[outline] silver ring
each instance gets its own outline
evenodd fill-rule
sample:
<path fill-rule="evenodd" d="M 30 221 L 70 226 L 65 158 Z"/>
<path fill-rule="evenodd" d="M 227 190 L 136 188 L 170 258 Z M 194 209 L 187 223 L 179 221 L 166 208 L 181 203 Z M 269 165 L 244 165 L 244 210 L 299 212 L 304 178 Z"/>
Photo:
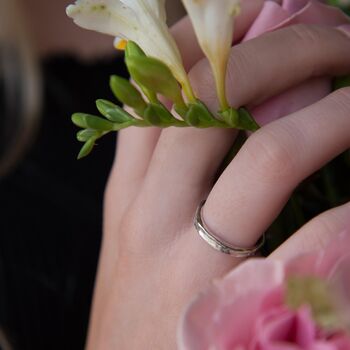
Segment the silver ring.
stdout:
<path fill-rule="evenodd" d="M 213 248 L 221 252 L 238 258 L 242 258 L 249 257 L 254 255 L 261 249 L 265 242 L 265 235 L 264 233 L 255 246 L 249 248 L 245 248 L 233 246 L 221 240 L 212 233 L 206 228 L 202 218 L 202 209 L 206 201 L 200 203 L 197 209 L 194 220 L 194 225 L 200 237 Z"/>

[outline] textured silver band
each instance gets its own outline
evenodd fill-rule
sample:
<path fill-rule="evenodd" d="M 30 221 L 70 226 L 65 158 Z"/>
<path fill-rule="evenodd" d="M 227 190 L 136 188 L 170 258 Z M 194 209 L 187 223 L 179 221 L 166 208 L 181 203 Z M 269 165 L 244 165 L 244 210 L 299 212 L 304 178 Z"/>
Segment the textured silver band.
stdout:
<path fill-rule="evenodd" d="M 264 233 L 255 246 L 248 248 L 243 248 L 230 245 L 228 243 L 224 242 L 218 238 L 213 234 L 206 228 L 202 218 L 202 209 L 206 201 L 203 201 L 198 207 L 195 216 L 194 221 L 194 225 L 198 233 L 202 239 L 212 247 L 217 250 L 223 253 L 239 258 L 243 258 L 255 255 L 261 248 L 265 242 L 265 235 Z"/>

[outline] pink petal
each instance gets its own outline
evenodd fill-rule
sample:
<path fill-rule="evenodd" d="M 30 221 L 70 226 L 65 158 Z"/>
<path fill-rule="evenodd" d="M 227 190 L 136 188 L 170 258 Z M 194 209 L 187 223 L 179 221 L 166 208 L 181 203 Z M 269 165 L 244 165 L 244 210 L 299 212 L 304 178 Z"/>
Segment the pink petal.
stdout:
<path fill-rule="evenodd" d="M 243 41 L 247 41 L 260 35 L 267 31 L 272 27 L 276 26 L 280 23 L 288 19 L 290 15 L 286 11 L 281 8 L 281 6 L 271 1 L 266 1 L 260 13 L 254 22 L 245 36 Z"/>
<path fill-rule="evenodd" d="M 344 334 L 337 336 L 330 340 L 329 343 L 332 344 L 335 350 L 349 350 L 350 348 L 350 336 L 345 334 Z"/>
<path fill-rule="evenodd" d="M 257 107 L 253 109 L 252 113 L 257 120 L 262 126 L 281 117 L 286 116 L 312 104 L 320 100 L 326 96 L 331 92 L 331 82 L 326 78 L 316 78 L 303 83 L 269 99 Z"/>
<path fill-rule="evenodd" d="M 341 256 L 339 260 L 332 271 L 329 276 L 329 281 L 332 292 L 334 297 L 334 301 L 342 318 L 343 322 L 350 332 L 350 248 L 349 252 L 341 258 Z"/>
<path fill-rule="evenodd" d="M 257 321 L 256 328 L 254 332 L 255 337 L 253 349 L 267 350 L 278 349 L 300 349 L 307 349 L 315 342 L 316 336 L 316 327 L 311 315 L 310 309 L 307 307 L 302 308 L 297 311 L 290 310 L 285 307 L 281 307 L 278 309 L 273 309 Z"/>
<path fill-rule="evenodd" d="M 287 11 L 290 15 L 292 15 L 301 10 L 308 4 L 309 0 L 284 0 L 282 5 L 283 9 Z"/>
<path fill-rule="evenodd" d="M 338 350 L 338 347 L 337 347 L 329 342 L 321 341 L 323 342 L 317 342 L 313 344 L 306 350 Z"/>
<path fill-rule="evenodd" d="M 283 283 L 284 277 L 284 272 L 282 263 L 278 261 L 259 259 L 250 259 L 239 266 L 221 280 L 216 282 L 206 293 L 198 296 L 188 307 L 180 322 L 178 336 L 180 349 L 203 350 L 209 349 L 211 345 L 215 344 L 218 349 L 226 349 L 229 343 L 240 344 L 247 343 L 251 337 L 251 327 L 249 327 L 253 322 L 259 310 L 260 305 L 268 291 Z"/>
<path fill-rule="evenodd" d="M 337 26 L 349 23 L 350 21 L 349 17 L 345 15 L 345 13 L 339 9 L 333 6 L 329 6 L 321 3 L 317 0 L 310 0 L 302 9 L 291 16 L 286 20 L 282 22 L 278 25 L 270 28 L 270 31 L 272 31 L 292 25 L 300 23 L 322 25 L 333 26 Z"/>
<path fill-rule="evenodd" d="M 343 258 L 349 254 L 350 240 L 350 232 L 344 232 L 335 237 L 333 241 L 322 251 L 318 251 L 297 257 L 289 262 L 286 267 L 287 275 L 312 275 L 327 278 L 334 272 L 334 269 Z"/>

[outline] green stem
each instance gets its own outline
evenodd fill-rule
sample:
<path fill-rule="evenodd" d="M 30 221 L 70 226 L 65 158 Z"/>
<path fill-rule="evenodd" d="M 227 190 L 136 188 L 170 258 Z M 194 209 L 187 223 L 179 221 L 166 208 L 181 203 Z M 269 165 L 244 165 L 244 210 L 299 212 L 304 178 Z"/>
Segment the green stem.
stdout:
<path fill-rule="evenodd" d="M 196 98 L 189 80 L 186 77 L 186 80 L 181 83 L 181 85 L 183 89 L 184 93 L 186 96 L 190 104 L 191 103 L 195 103 L 196 99 Z"/>

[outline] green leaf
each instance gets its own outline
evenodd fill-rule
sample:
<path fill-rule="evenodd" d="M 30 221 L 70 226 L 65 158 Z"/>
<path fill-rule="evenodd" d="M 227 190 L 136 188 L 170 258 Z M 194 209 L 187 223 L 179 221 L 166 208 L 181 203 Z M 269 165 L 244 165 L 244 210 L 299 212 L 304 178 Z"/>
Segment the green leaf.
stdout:
<path fill-rule="evenodd" d="M 110 85 L 111 89 L 118 100 L 124 104 L 133 108 L 138 114 L 142 115 L 147 105 L 142 96 L 140 92 L 126 79 L 113 75 L 110 79 Z"/>
<path fill-rule="evenodd" d="M 99 117 L 88 114 L 82 113 L 76 113 L 72 115 L 72 122 L 76 125 L 82 128 L 88 129 L 92 129 L 102 131 L 110 131 L 114 130 L 114 124 L 106 120 Z"/>
<path fill-rule="evenodd" d="M 100 99 L 96 101 L 96 106 L 100 113 L 104 116 L 109 120 L 115 123 L 117 123 L 132 122 L 134 119 L 131 115 L 122 108 L 116 105 L 109 101 L 101 99 Z"/>
<path fill-rule="evenodd" d="M 205 105 L 201 101 L 197 100 L 197 102 L 189 105 L 188 111 L 185 117 L 185 120 L 189 125 L 200 128 L 217 127 L 226 127 L 226 125 L 215 118 Z"/>
<path fill-rule="evenodd" d="M 187 125 L 184 122 L 177 119 L 167 110 L 165 106 L 160 103 L 156 104 L 149 104 L 144 113 L 144 120 L 150 124 L 156 126 L 162 127 L 175 126 L 183 126 Z"/>
<path fill-rule="evenodd" d="M 77 158 L 80 159 L 84 158 L 85 157 L 90 154 L 95 144 L 96 138 L 92 137 L 93 138 L 88 139 L 83 146 L 80 151 Z"/>
<path fill-rule="evenodd" d="M 96 130 L 88 129 L 83 129 L 85 130 L 81 130 L 77 133 L 77 137 L 78 141 L 82 142 L 86 142 L 87 141 L 91 138 L 96 138 L 96 139 L 103 135 L 102 134 L 102 133 Z"/>
<path fill-rule="evenodd" d="M 348 75 L 346 76 L 338 77 L 334 79 L 333 84 L 333 90 L 336 90 L 341 88 L 350 86 L 350 75 Z"/>
<path fill-rule="evenodd" d="M 135 81 L 153 92 L 161 94 L 177 104 L 182 105 L 184 104 L 180 85 L 177 81 L 168 67 L 164 63 L 157 59 L 149 57 L 139 56 L 131 56 L 127 61 L 127 65 L 130 75 Z"/>

